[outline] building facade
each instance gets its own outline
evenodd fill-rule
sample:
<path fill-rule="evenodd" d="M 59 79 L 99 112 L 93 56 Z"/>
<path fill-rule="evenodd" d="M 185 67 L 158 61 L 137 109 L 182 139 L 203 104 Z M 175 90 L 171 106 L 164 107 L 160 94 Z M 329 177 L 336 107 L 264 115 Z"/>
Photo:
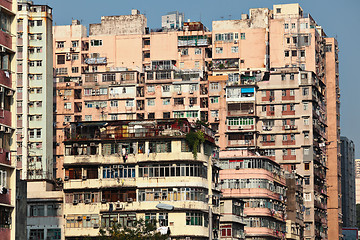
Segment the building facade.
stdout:
<path fill-rule="evenodd" d="M 217 186 L 218 182 L 218 169 L 215 165 L 214 152 L 214 138 L 211 130 L 199 125 L 191 124 L 185 119 L 154 120 L 90 121 L 71 123 L 66 129 L 64 168 L 65 168 L 64 193 L 65 239 L 77 239 L 88 235 L 92 237 L 98 236 L 100 226 L 107 228 L 116 223 L 122 226 L 132 227 L 135 219 L 156 220 L 159 228 L 165 228 L 172 239 L 203 239 L 216 238 L 219 233 L 220 209 L 220 191 Z M 195 146 L 186 141 L 190 135 L 203 136 L 203 141 L 199 142 L 197 155 L 192 151 Z"/>
<path fill-rule="evenodd" d="M 10 1 L 0 1 L 0 16 L 1 20 L 0 27 L 0 81 L 0 240 L 6 240 L 15 239 L 16 220 L 16 212 L 15 208 L 16 204 L 16 172 L 15 168 L 16 160 L 11 154 L 11 143 L 13 139 L 14 129 L 14 119 L 12 115 L 14 103 L 14 84 L 16 68 L 15 56 L 16 46 L 13 36 L 16 32 L 16 24 L 15 18 L 17 9 L 15 4 Z"/>
<path fill-rule="evenodd" d="M 46 179 L 50 180 L 53 179 L 53 116 L 53 93 L 52 30 L 52 10 L 49 6 L 43 5 L 36 5 L 29 1 L 18 1 L 17 24 L 17 51 L 16 106 L 16 135 L 17 167 L 22 170 L 22 179 L 39 180 Z"/>
<path fill-rule="evenodd" d="M 26 216 L 27 222 L 27 239 L 31 240 L 34 239 L 44 239 L 61 240 L 65 239 L 64 236 L 64 220 L 62 208 L 63 208 L 63 192 L 55 189 L 55 187 L 53 183 L 45 181 L 28 181 L 27 186 L 28 191 L 27 194 L 27 212 Z"/>
<path fill-rule="evenodd" d="M 245 202 L 244 212 L 245 216 L 245 235 L 246 239 L 285 239 L 286 227 L 286 181 L 284 176 L 284 172 L 276 162 L 268 158 L 259 156 L 252 154 L 246 150 L 225 150 L 220 152 L 219 156 L 220 176 L 220 180 L 222 193 L 225 198 L 238 198 Z"/>
<path fill-rule="evenodd" d="M 243 148 L 252 149 L 278 162 L 289 172 L 295 171 L 304 177 L 304 203 L 306 208 L 304 237 L 308 239 L 323 239 L 341 235 L 341 207 L 339 203 L 339 176 L 338 154 L 339 112 L 337 42 L 332 38 L 328 38 L 323 30 L 309 14 L 305 14 L 298 4 L 274 5 L 273 9 L 262 8 L 252 9 L 239 20 L 213 21 L 211 33 L 200 22 L 184 22 L 184 31 L 147 31 L 142 15 L 133 11 L 132 15 L 114 18 L 103 17 L 100 31 L 98 26 L 90 25 L 89 36 L 85 36 L 87 31 L 77 23 L 70 26 L 58 26 L 54 28 L 54 53 L 56 88 L 56 143 L 64 140 L 64 128 L 72 121 L 78 121 L 175 118 L 187 117 L 190 121 L 197 120 L 208 122 L 216 133 L 215 140 L 222 150 Z M 64 147 L 61 143 L 55 150 L 58 176 L 63 176 Z M 123 30 L 131 23 L 121 24 L 126 19 L 133 19 L 137 31 Z M 336 180 L 335 184 L 327 184 L 326 170 L 332 171 L 330 179 Z M 115 27 L 104 22 L 112 22 L 123 27 L 110 34 Z M 328 236 L 328 224 L 324 211 L 328 211 L 331 231 Z M 64 28 L 73 29 L 71 34 L 62 34 Z M 328 111 L 336 118 L 328 118 Z M 326 205 L 331 198 L 331 209 Z M 329 154 L 327 150 L 338 152 Z M 329 165 L 328 158 L 333 162 Z"/>
<path fill-rule="evenodd" d="M 355 146 L 353 142 L 346 137 L 341 136 L 341 171 L 342 179 L 341 177 L 342 197 L 342 207 L 343 223 L 343 227 L 348 228 L 354 227 L 357 225 L 356 220 L 356 185 L 355 178 L 356 180 L 355 163 Z"/>

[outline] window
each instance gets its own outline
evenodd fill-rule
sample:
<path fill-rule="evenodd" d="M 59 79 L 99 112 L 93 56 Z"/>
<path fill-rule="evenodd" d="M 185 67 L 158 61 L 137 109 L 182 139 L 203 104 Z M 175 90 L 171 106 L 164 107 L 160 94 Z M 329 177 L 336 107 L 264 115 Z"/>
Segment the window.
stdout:
<path fill-rule="evenodd" d="M 147 87 L 147 91 L 150 93 L 151 92 L 155 92 L 155 87 L 152 85 L 151 85 Z"/>
<path fill-rule="evenodd" d="M 133 107 L 134 105 L 134 100 L 126 100 L 126 105 L 125 103 L 126 107 Z"/>
<path fill-rule="evenodd" d="M 275 111 L 275 106 L 273 105 L 269 105 L 269 107 L 270 109 L 268 110 L 272 112 Z"/>
<path fill-rule="evenodd" d="M 325 48 L 325 52 L 332 52 L 332 45 L 326 45 Z"/>
<path fill-rule="evenodd" d="M 232 46 L 231 48 L 231 52 L 234 53 L 238 53 L 238 46 Z"/>
<path fill-rule="evenodd" d="M 309 132 L 304 132 L 304 139 L 309 139 Z"/>
<path fill-rule="evenodd" d="M 223 53 L 223 48 L 221 47 L 216 47 L 215 51 L 218 55 L 219 54 Z"/>
<path fill-rule="evenodd" d="M 110 107 L 118 107 L 118 101 L 117 100 L 114 100 L 110 101 Z"/>
<path fill-rule="evenodd" d="M 284 26 L 285 29 L 288 29 L 289 28 L 289 24 L 287 23 L 285 23 Z"/>
<path fill-rule="evenodd" d="M 78 60 L 79 59 L 79 55 L 77 54 L 72 54 L 72 61 Z"/>
<path fill-rule="evenodd" d="M 286 90 L 282 90 L 282 96 L 286 96 Z"/>
<path fill-rule="evenodd" d="M 291 154 L 292 156 L 296 156 L 296 150 L 295 149 L 291 149 Z"/>
<path fill-rule="evenodd" d="M 296 26 L 296 24 L 294 23 L 293 24 L 292 22 L 291 27 L 293 30 Z"/>
<path fill-rule="evenodd" d="M 291 96 L 295 96 L 295 90 L 294 89 L 290 89 L 290 93 L 289 91 L 290 95 Z"/>
<path fill-rule="evenodd" d="M 294 74 L 292 72 L 290 75 L 290 80 L 294 80 Z"/>
<path fill-rule="evenodd" d="M 202 52 L 201 48 L 195 48 L 195 55 L 200 55 Z"/>
<path fill-rule="evenodd" d="M 65 42 L 63 41 L 58 41 L 60 42 L 56 42 L 57 49 L 58 48 L 64 48 L 64 46 Z"/>
<path fill-rule="evenodd" d="M 181 54 L 182 56 L 187 55 L 188 55 L 188 49 L 186 48 L 182 49 L 181 50 Z"/>
<path fill-rule="evenodd" d="M 286 38 L 287 45 L 288 44 L 290 44 L 290 38 Z"/>
<path fill-rule="evenodd" d="M 303 108 L 305 111 L 308 110 L 308 103 L 306 102 L 303 103 Z"/>
<path fill-rule="evenodd" d="M 292 134 L 290 135 L 291 141 L 295 141 L 295 134 Z"/>
<path fill-rule="evenodd" d="M 107 95 L 107 90 L 109 89 L 105 88 L 101 88 L 99 89 L 100 95 Z"/>
<path fill-rule="evenodd" d="M 79 72 L 79 68 L 77 67 L 72 67 L 72 73 L 78 73 Z"/>
<path fill-rule="evenodd" d="M 309 155 L 310 149 L 309 147 L 305 147 L 304 150 L 304 155 Z M 305 167 L 306 165 L 307 164 L 309 163 L 305 163 Z M 308 169 L 304 168 L 306 169 L 304 170 L 310 170 Z"/>
<path fill-rule="evenodd" d="M 199 61 L 195 61 L 194 66 L 195 69 L 199 69 L 200 65 L 200 62 Z"/>
<path fill-rule="evenodd" d="M 245 33 L 240 33 L 240 36 L 242 40 L 245 40 Z"/>
<path fill-rule="evenodd" d="M 304 201 L 311 201 L 311 193 L 304 193 Z"/>
<path fill-rule="evenodd" d="M 64 104 L 64 109 L 71 109 L 71 102 L 67 102 L 65 103 Z"/>
<path fill-rule="evenodd" d="M 290 51 L 286 50 L 284 52 L 285 57 L 289 57 L 289 52 Z"/>
<path fill-rule="evenodd" d="M 292 50 L 292 55 L 293 57 L 297 56 L 297 50 Z"/>
<path fill-rule="evenodd" d="M 215 96 L 217 97 L 210 97 L 210 101 L 213 105 L 213 103 L 218 103 L 219 101 L 219 97 Z"/>
<path fill-rule="evenodd" d="M 116 80 L 116 78 L 115 73 L 111 73 L 109 74 L 102 74 L 102 82 L 111 82 Z"/>
<path fill-rule="evenodd" d="M 310 185 L 310 177 L 304 177 L 304 181 L 305 185 Z M 308 208 L 306 209 L 309 209 L 309 213 L 310 211 L 310 209 Z M 308 213 L 307 215 L 309 215 Z"/>
<path fill-rule="evenodd" d="M 303 93 L 303 96 L 307 96 L 309 93 L 309 88 L 305 87 L 307 88 L 303 88 L 303 92 L 302 90 Z"/>
<path fill-rule="evenodd" d="M 219 90 L 219 83 L 210 83 L 210 90 Z"/>
<path fill-rule="evenodd" d="M 92 121 L 92 115 L 85 115 L 85 121 Z"/>
<path fill-rule="evenodd" d="M 148 113 L 148 119 L 155 119 L 155 113 Z"/>
<path fill-rule="evenodd" d="M 77 48 L 79 45 L 79 41 L 72 41 L 71 44 L 72 42 L 72 46 L 73 48 Z"/>
<path fill-rule="evenodd" d="M 290 106 L 290 111 L 295 111 L 295 104 L 291 103 Z"/>
<path fill-rule="evenodd" d="M 217 110 L 211 110 L 210 113 L 211 111 L 211 116 L 214 117 L 218 117 L 219 115 L 219 111 Z"/>
<path fill-rule="evenodd" d="M 282 105 L 282 111 L 287 111 L 287 105 Z"/>
<path fill-rule="evenodd" d="M 305 50 L 300 50 L 300 57 L 305 57 Z"/>
<path fill-rule="evenodd" d="M 102 40 L 91 40 L 91 46 L 102 46 Z"/>
<path fill-rule="evenodd" d="M 266 112 L 267 111 L 267 107 L 268 106 L 264 105 L 262 107 L 262 112 Z"/>
<path fill-rule="evenodd" d="M 155 106 L 155 99 L 148 99 L 147 102 L 148 104 L 146 105 L 151 106 Z"/>
<path fill-rule="evenodd" d="M 283 156 L 286 156 L 287 154 L 287 149 L 283 149 L 282 152 L 283 152 Z"/>
<path fill-rule="evenodd" d="M 308 126 L 309 124 L 309 118 L 304 118 L 304 125 Z"/>
<path fill-rule="evenodd" d="M 281 8 L 276 8 L 276 13 L 281 13 Z"/>
<path fill-rule="evenodd" d="M 262 97 L 266 97 L 266 90 L 263 90 L 261 91 Z"/>
<path fill-rule="evenodd" d="M 64 122 L 71 122 L 71 116 L 64 116 Z"/>
<path fill-rule="evenodd" d="M 163 112 L 163 117 L 164 119 L 169 118 L 170 118 L 170 112 Z"/>
<path fill-rule="evenodd" d="M 184 105 L 184 98 L 174 98 L 174 105 Z"/>
<path fill-rule="evenodd" d="M 163 100 L 163 105 L 170 105 L 170 98 L 166 98 L 164 99 Z"/>
<path fill-rule="evenodd" d="M 170 92 L 170 87 L 172 86 L 168 85 L 163 85 L 162 87 L 162 91 L 165 92 Z"/>
<path fill-rule="evenodd" d="M 57 55 L 57 64 L 65 64 L 65 55 Z"/>
<path fill-rule="evenodd" d="M 203 214 L 201 213 L 186 213 L 186 225 L 193 225 L 202 226 L 203 224 Z"/>

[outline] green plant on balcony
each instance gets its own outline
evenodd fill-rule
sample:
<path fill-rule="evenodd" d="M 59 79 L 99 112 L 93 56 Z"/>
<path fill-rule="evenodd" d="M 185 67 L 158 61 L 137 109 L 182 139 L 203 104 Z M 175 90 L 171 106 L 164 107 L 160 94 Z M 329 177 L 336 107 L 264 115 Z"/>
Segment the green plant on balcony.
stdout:
<path fill-rule="evenodd" d="M 224 69 L 225 67 L 223 63 L 222 62 L 219 66 L 219 69 Z"/>
<path fill-rule="evenodd" d="M 204 140 L 205 142 L 204 133 L 200 131 L 193 132 L 195 131 L 190 131 L 190 132 L 186 134 L 186 141 L 189 147 L 192 151 L 194 159 L 195 161 L 197 158 L 197 152 L 198 148 L 202 142 L 203 144 Z"/>

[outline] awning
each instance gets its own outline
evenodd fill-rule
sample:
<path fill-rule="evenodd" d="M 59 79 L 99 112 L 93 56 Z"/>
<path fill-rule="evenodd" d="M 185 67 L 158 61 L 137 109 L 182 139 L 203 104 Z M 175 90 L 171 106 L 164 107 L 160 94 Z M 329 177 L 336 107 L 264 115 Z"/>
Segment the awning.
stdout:
<path fill-rule="evenodd" d="M 241 93 L 254 93 L 254 88 L 241 88 Z"/>
<path fill-rule="evenodd" d="M 86 127 L 93 126 L 102 126 L 106 125 L 106 122 L 81 122 L 80 124 L 79 122 L 77 126 L 82 126 Z"/>
<path fill-rule="evenodd" d="M 174 209 L 174 206 L 168 204 L 160 203 L 156 205 L 156 208 L 165 210 L 169 210 L 170 211 Z"/>

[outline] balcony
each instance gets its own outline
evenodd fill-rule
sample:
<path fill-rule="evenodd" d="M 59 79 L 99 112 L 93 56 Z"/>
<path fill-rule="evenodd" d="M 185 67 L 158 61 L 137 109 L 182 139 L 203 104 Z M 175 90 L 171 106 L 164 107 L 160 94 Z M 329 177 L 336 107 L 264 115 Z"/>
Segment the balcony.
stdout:
<path fill-rule="evenodd" d="M 295 110 L 289 110 L 287 111 L 282 111 L 282 115 L 295 115 Z"/>
<path fill-rule="evenodd" d="M 254 145 L 254 140 L 228 140 L 228 144 L 227 147 L 237 147 L 254 146 L 255 144 Z"/>
<path fill-rule="evenodd" d="M 8 188 L 5 189 L 9 192 L 8 193 L 2 194 L 0 194 L 0 203 L 3 204 L 12 205 L 11 202 L 11 194 L 12 190 Z"/>
<path fill-rule="evenodd" d="M 218 60 L 213 60 L 212 64 L 211 62 L 210 65 L 211 69 L 214 70 L 223 70 L 238 69 L 239 67 L 239 59 L 220 59 Z"/>

